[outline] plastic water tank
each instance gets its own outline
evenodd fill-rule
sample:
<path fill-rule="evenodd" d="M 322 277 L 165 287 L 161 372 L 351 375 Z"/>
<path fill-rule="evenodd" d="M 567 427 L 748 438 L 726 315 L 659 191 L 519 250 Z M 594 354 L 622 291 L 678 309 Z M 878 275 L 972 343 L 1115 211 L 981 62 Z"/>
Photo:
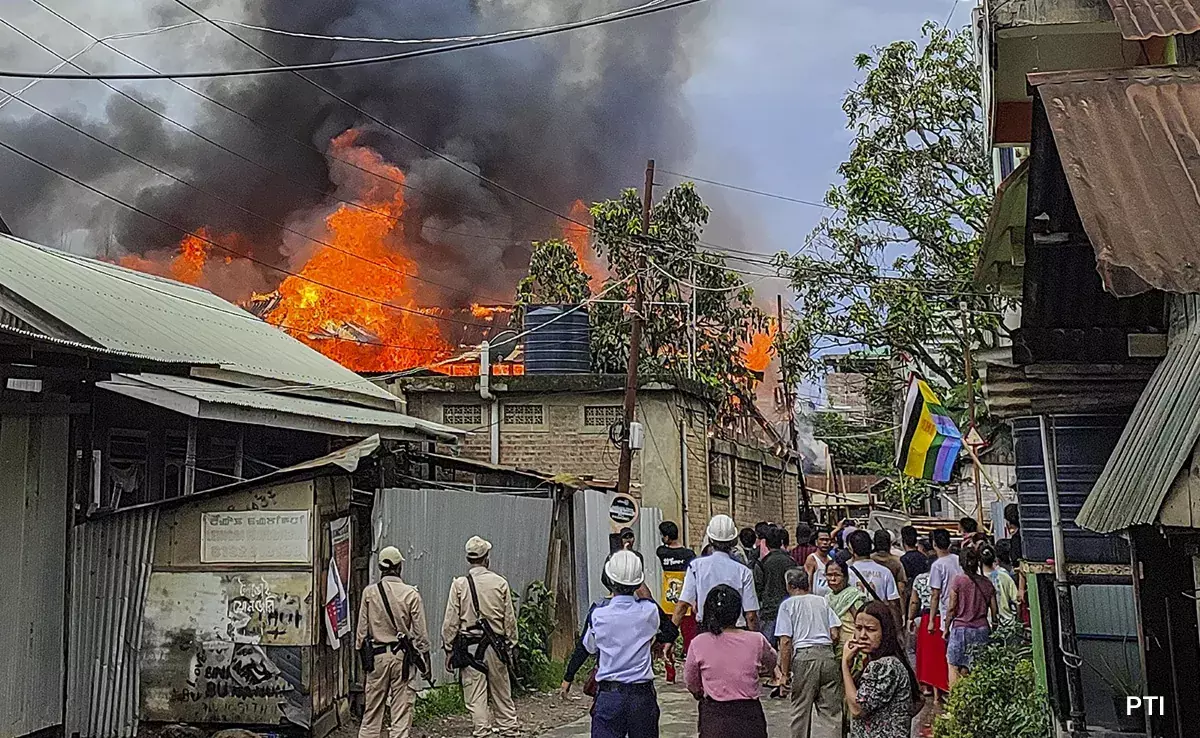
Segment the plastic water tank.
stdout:
<path fill-rule="evenodd" d="M 1057 461 L 1057 486 L 1067 559 L 1070 563 L 1121 564 L 1130 562 L 1128 544 L 1120 536 L 1095 534 L 1075 526 L 1075 518 L 1103 469 L 1123 430 L 1128 417 L 1116 415 L 1058 415 L 1047 418 L 1048 433 L 1052 419 Z M 1012 420 L 1012 428 L 1016 460 L 1017 489 L 1024 559 L 1031 561 L 1045 561 L 1053 558 L 1049 500 L 1046 489 L 1039 422 L 1037 416 Z"/>
<path fill-rule="evenodd" d="M 590 372 L 590 327 L 587 309 L 574 305 L 536 305 L 526 309 L 523 326 L 525 331 L 533 331 L 525 337 L 524 365 L 526 374 L 577 374 Z"/>

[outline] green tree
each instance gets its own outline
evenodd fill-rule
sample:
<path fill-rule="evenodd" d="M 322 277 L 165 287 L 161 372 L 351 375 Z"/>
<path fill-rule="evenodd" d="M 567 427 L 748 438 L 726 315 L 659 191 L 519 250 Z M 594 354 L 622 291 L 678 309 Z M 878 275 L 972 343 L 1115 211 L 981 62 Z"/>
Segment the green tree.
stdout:
<path fill-rule="evenodd" d="M 626 190 L 616 199 L 595 203 L 591 208 L 595 234 L 594 247 L 613 277 L 608 286 L 638 272 L 644 257 L 645 265 L 639 280 L 644 302 L 643 342 L 638 368 L 644 378 L 692 377 L 731 396 L 748 391 L 758 377 L 744 365 L 744 356 L 738 347 L 748 344 L 753 335 L 766 329 L 766 316 L 752 304 L 753 292 L 736 273 L 726 267 L 723 258 L 699 250 L 699 240 L 711 213 L 691 183 L 671 187 L 652 208 L 649 235 L 642 235 L 642 201 L 637 190 Z M 625 305 L 598 301 L 591 308 L 593 370 L 604 373 L 624 373 L 628 357 L 630 316 Z M 629 300 L 633 292 L 631 283 L 606 293 L 613 300 Z M 696 356 L 691 357 L 692 304 L 695 308 Z"/>
<path fill-rule="evenodd" d="M 827 443 L 831 458 L 835 460 L 839 470 L 849 474 L 889 476 L 894 473 L 895 443 L 891 432 L 880 432 L 878 425 L 853 423 L 837 412 L 818 412 L 813 417 L 814 438 Z"/>
<path fill-rule="evenodd" d="M 539 304 L 577 304 L 590 297 L 589 278 L 578 263 L 578 256 L 571 245 L 560 239 L 533 243 L 528 275 L 517 284 L 516 303 L 520 306 Z"/>
<path fill-rule="evenodd" d="M 972 55 L 969 32 L 954 32 L 930 23 L 923 28 L 923 43 L 899 41 L 855 58 L 866 78 L 846 95 L 843 105 L 854 138 L 848 159 L 838 168 L 842 180 L 824 196 L 831 212 L 820 222 L 799 254 L 778 254 L 776 263 L 792 282 L 798 310 L 787 337 L 780 342 L 786 373 L 792 377 L 814 376 L 820 368 L 820 355 L 835 346 L 883 347 L 915 364 L 925 375 L 947 388 L 965 384 L 961 345 L 965 338 L 977 346 L 994 346 L 1000 330 L 995 299 L 974 293 L 972 279 L 992 198 L 991 164 L 982 144 L 979 73 Z M 961 328 L 960 303 L 967 303 L 971 321 L 965 337 Z"/>

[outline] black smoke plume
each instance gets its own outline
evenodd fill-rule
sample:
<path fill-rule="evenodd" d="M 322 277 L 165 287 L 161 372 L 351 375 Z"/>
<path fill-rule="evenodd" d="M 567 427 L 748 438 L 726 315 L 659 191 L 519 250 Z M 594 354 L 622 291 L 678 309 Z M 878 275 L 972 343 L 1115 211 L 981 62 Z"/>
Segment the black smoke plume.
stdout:
<path fill-rule="evenodd" d="M 242 233 L 259 259 L 286 265 L 298 240 L 271 222 L 302 230 L 330 202 L 340 179 L 324 154 L 331 139 L 352 126 L 361 130 L 360 139 L 407 173 L 405 239 L 422 276 L 456 289 L 413 283 L 427 304 L 454 306 L 477 300 L 506 300 L 527 264 L 529 240 L 559 235 L 561 223 L 429 154 L 288 73 L 208 82 L 187 82 L 266 127 L 267 131 L 165 83 L 113 83 L 140 100 L 271 169 L 287 173 L 288 181 L 241 161 L 91 82 L 41 83 L 36 101 L 101 138 L 263 217 L 258 219 L 170 180 L 81 137 L 53 120 L 25 111 L 5 122 L 0 138 L 181 228 Z M 614 197 L 624 187 L 639 186 L 646 158 L 686 162 L 693 142 L 681 89 L 692 71 L 688 50 L 702 45 L 703 5 L 560 35 L 388 64 L 310 73 L 313 79 L 433 148 L 563 214 L 574 201 Z M 431 37 L 491 32 L 575 20 L 634 5 L 633 0 L 253 0 L 240 8 L 239 20 L 298 32 L 347 36 Z M 106 202 L 5 152 L 0 155 L 11 175 L 0 179 L 0 211 L 18 234 L 56 246 L 63 232 L 87 232 L 77 250 L 113 255 L 159 251 L 179 242 L 180 232 Z M 150 61 L 160 68 L 270 66 L 268 61 L 209 26 L 180 30 L 175 54 L 159 53 Z M 234 32 L 281 61 L 299 63 L 386 53 L 396 47 L 294 38 L 234 28 Z M 151 23 L 173 23 L 193 19 L 179 5 L 167 2 L 150 15 Z M 65 53 L 83 38 L 64 43 L 62 24 L 45 27 L 40 37 Z M 135 67 L 95 51 L 86 57 L 90 69 Z M 67 17 L 86 4 L 65 2 L 54 4 Z M 197 5 L 210 15 L 221 16 L 225 3 Z M 22 59 L 31 69 L 54 58 Z"/>

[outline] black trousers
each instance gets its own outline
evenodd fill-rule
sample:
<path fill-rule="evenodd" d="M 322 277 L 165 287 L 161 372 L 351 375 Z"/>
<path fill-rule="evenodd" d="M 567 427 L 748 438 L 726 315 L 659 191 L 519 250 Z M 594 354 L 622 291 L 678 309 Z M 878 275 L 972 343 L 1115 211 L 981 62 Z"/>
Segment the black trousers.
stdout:
<path fill-rule="evenodd" d="M 699 702 L 699 738 L 767 738 L 767 728 L 765 715 L 760 700 L 741 700 L 725 702 L 718 702 L 705 698 Z"/>

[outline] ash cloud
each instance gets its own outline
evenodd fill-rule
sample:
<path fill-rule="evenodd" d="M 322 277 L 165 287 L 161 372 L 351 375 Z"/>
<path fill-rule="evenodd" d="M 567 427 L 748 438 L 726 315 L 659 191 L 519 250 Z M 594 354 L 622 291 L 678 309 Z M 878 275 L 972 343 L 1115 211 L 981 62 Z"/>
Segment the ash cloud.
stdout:
<path fill-rule="evenodd" d="M 111 143 L 263 217 L 259 219 L 140 166 L 19 105 L 10 103 L 1 139 L 182 228 L 241 233 L 260 259 L 286 265 L 295 237 L 272 223 L 303 230 L 311 212 L 328 206 L 339 185 L 325 153 L 332 137 L 353 126 L 363 131 L 361 139 L 407 173 L 405 233 L 421 275 L 457 290 L 413 282 L 424 302 L 453 306 L 477 300 L 507 300 L 527 264 L 529 240 L 559 235 L 562 226 L 553 217 L 488 186 L 373 122 L 290 74 L 188 83 L 269 128 L 265 130 L 167 83 L 113 83 L 204 135 L 294 180 L 288 181 L 230 155 L 92 83 L 43 83 L 31 98 Z M 688 161 L 693 139 L 681 89 L 691 73 L 690 49 L 702 46 L 705 10 L 702 5 L 565 34 L 395 63 L 310 73 L 312 78 L 392 125 L 470 168 L 565 214 L 573 201 L 613 197 L 624 187 L 639 186 L 645 160 Z M 632 0 L 369 0 L 335 3 L 321 0 L 257 0 L 202 3 L 203 13 L 301 32 L 336 35 L 421 37 L 485 33 L 579 19 L 638 4 Z M 178 243 L 180 232 L 101 200 L 4 152 L 0 154 L 17 176 L 0 180 L 0 211 L 19 235 L 57 245 L 64 231 L 84 231 L 76 251 L 150 253 Z M 121 46 L 160 69 L 267 65 L 271 63 L 211 27 L 200 26 Z M 312 41 L 233 29 L 269 54 L 290 64 L 385 53 L 397 47 Z M 118 29 L 88 15 L 83 0 L 62 0 L 54 7 L 98 35 L 190 19 L 173 2 L 125 14 Z M 88 42 L 56 21 L 33 19 L 40 38 L 66 54 Z M 5 36 L 0 43 L 18 50 L 12 64 L 39 70 L 56 62 L 43 52 L 21 52 L 21 41 Z M 89 70 L 135 68 L 103 49 L 84 56 Z"/>

